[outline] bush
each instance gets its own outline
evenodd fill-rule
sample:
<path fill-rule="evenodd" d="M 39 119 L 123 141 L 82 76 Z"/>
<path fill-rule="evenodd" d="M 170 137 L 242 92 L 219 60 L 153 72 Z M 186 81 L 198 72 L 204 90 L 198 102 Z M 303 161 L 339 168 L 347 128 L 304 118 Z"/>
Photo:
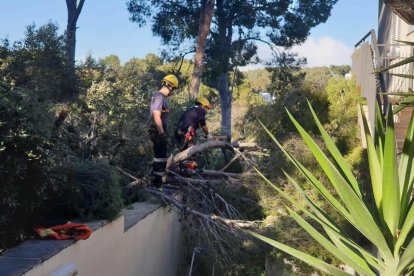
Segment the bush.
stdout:
<path fill-rule="evenodd" d="M 0 235 L 1 247 L 10 245 L 16 240 L 25 239 L 25 232 L 37 217 L 44 201 L 48 199 L 50 191 L 61 176 L 54 173 L 59 163 L 57 155 L 58 150 L 54 145 L 51 136 L 53 117 L 44 110 L 45 108 L 30 92 L 22 93 L 12 92 L 0 86 L 0 207 Z"/>
<path fill-rule="evenodd" d="M 114 219 L 123 207 L 123 201 L 121 196 L 120 179 L 114 169 L 105 161 L 99 161 L 95 162 L 91 161 L 73 169 L 72 174 L 71 181 L 59 192 L 60 196 L 59 203 L 63 216 L 78 217 L 86 219 L 91 219 L 95 218 L 104 219 Z"/>

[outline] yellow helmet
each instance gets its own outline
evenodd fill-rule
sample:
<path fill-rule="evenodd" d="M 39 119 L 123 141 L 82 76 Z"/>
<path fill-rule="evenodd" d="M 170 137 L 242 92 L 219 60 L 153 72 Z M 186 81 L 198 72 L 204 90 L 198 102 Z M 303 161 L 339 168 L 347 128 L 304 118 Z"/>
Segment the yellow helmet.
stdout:
<path fill-rule="evenodd" d="M 163 78 L 161 82 L 162 84 L 166 83 L 170 85 L 172 88 L 177 89 L 179 87 L 179 83 L 177 77 L 174 75 L 170 74 L 168 75 L 167 75 Z"/>
<path fill-rule="evenodd" d="M 210 110 L 212 107 L 212 106 L 208 100 L 204 97 L 200 97 L 202 96 L 198 97 L 197 97 L 195 101 L 196 104 L 199 103 L 204 107 Z"/>

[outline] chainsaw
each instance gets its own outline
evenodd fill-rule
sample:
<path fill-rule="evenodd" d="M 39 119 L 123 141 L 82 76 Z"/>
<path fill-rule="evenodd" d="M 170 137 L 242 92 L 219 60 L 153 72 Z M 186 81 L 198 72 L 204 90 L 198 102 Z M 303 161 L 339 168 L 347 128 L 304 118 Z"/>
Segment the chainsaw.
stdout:
<path fill-rule="evenodd" d="M 179 162 L 181 175 L 185 175 L 188 176 L 194 174 L 198 174 L 202 172 L 202 171 L 199 167 L 197 162 L 193 160 L 184 160 L 184 161 Z"/>

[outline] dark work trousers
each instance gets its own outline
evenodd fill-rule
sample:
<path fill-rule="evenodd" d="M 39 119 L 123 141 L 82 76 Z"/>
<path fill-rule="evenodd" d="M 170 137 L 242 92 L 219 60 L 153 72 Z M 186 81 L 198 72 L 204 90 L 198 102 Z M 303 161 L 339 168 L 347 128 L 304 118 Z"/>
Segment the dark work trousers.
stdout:
<path fill-rule="evenodd" d="M 152 173 L 154 181 L 153 184 L 157 187 L 161 186 L 162 182 L 162 176 L 164 176 L 165 172 L 166 165 L 167 159 L 167 153 L 168 145 L 164 142 L 165 143 L 160 143 L 157 138 L 159 137 L 155 137 L 153 141 L 154 156 L 153 167 Z"/>

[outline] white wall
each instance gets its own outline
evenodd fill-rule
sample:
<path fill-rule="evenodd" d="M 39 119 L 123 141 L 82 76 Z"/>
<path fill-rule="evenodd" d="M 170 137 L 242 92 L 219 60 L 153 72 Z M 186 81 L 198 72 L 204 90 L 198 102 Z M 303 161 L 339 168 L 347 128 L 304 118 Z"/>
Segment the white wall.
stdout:
<path fill-rule="evenodd" d="M 66 264 L 72 263 L 76 265 L 78 273 L 77 275 L 84 276 L 91 276 L 95 275 L 104 276 L 123 276 L 134 275 L 151 276 L 176 275 L 179 264 L 181 260 L 183 238 L 181 226 L 176 213 L 172 211 L 168 212 L 166 208 L 158 208 L 158 209 L 124 232 L 124 216 L 120 217 L 111 223 L 107 224 L 93 232 L 89 239 L 76 242 L 48 260 L 47 260 L 24 275 L 39 276 L 48 275 Z"/>

